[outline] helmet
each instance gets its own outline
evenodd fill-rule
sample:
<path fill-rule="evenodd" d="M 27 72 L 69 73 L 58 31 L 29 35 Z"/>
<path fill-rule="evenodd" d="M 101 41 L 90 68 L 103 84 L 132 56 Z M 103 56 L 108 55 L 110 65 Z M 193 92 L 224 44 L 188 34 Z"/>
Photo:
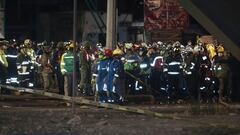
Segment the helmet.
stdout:
<path fill-rule="evenodd" d="M 68 48 L 74 48 L 74 44 L 72 42 L 69 46 L 68 44 Z"/>
<path fill-rule="evenodd" d="M 162 44 L 163 46 L 163 42 L 162 41 L 158 41 L 157 44 L 161 46 Z"/>
<path fill-rule="evenodd" d="M 12 39 L 9 41 L 9 45 L 16 45 L 17 43 L 16 39 Z"/>
<path fill-rule="evenodd" d="M 104 55 L 107 57 L 111 57 L 112 55 L 112 50 L 110 49 L 105 49 L 104 51 Z"/>
<path fill-rule="evenodd" d="M 20 44 L 20 49 L 25 48 L 27 48 L 27 45 L 23 44 L 21 46 Z"/>
<path fill-rule="evenodd" d="M 91 47 L 90 42 L 86 41 L 84 41 L 80 44 L 82 45 L 84 49 L 89 50 L 90 50 Z"/>
<path fill-rule="evenodd" d="M 134 44 L 133 46 L 135 50 L 136 50 L 140 49 L 140 45 L 138 44 Z"/>
<path fill-rule="evenodd" d="M 126 49 L 131 49 L 133 46 L 133 44 L 131 43 L 126 43 L 125 46 Z"/>
<path fill-rule="evenodd" d="M 220 45 L 217 49 L 218 54 L 219 53 L 223 53 L 224 51 L 224 50 L 223 46 Z"/>
<path fill-rule="evenodd" d="M 28 45 L 32 44 L 32 41 L 30 39 L 26 39 L 25 41 L 24 39 L 24 45 Z"/>
<path fill-rule="evenodd" d="M 142 45 L 140 46 L 147 48 L 147 44 L 144 42 L 140 44 Z"/>
<path fill-rule="evenodd" d="M 118 48 L 113 51 L 113 55 L 122 55 L 122 53 L 123 53 L 121 49 Z"/>

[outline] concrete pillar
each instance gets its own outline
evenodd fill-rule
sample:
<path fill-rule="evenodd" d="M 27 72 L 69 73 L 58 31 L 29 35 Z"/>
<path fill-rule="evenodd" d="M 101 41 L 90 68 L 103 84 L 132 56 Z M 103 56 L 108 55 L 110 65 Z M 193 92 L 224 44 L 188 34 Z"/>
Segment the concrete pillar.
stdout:
<path fill-rule="evenodd" d="M 108 0 L 107 3 L 107 24 L 106 39 L 106 47 L 110 49 L 114 49 L 116 45 L 117 36 L 116 31 L 116 0 Z"/>

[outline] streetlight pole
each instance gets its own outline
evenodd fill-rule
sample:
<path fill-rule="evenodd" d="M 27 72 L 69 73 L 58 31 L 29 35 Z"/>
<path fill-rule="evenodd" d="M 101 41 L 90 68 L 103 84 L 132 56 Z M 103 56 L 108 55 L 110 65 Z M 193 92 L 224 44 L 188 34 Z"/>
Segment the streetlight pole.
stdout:
<path fill-rule="evenodd" d="M 74 101 L 76 86 L 76 62 L 77 58 L 76 49 L 77 48 L 76 43 L 76 37 L 77 33 L 76 33 L 77 17 L 77 0 L 73 0 L 73 46 L 74 44 L 73 53 L 74 58 L 73 67 L 73 80 L 72 84 L 73 82 L 72 87 L 72 113 L 75 113 L 75 105 Z"/>
<path fill-rule="evenodd" d="M 106 43 L 106 47 L 110 49 L 114 49 L 116 45 L 116 0 L 107 0 L 107 25 L 106 36 L 107 34 Z"/>

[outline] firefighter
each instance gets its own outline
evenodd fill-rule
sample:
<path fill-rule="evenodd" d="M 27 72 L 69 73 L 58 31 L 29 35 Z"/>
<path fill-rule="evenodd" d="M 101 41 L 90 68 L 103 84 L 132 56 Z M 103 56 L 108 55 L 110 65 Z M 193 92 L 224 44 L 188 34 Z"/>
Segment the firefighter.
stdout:
<path fill-rule="evenodd" d="M 231 93 L 231 80 L 232 74 L 229 66 L 230 62 L 229 58 L 226 54 L 222 45 L 219 45 L 217 49 L 218 56 L 216 57 L 215 64 L 215 74 L 219 81 L 219 102 L 226 101 L 231 101 L 231 97 L 230 99 Z"/>
<path fill-rule="evenodd" d="M 118 48 L 113 51 L 113 58 L 109 58 L 109 62 L 110 62 L 108 67 L 108 71 L 107 82 L 108 82 L 107 87 L 109 93 L 109 97 L 108 102 L 117 102 L 115 103 L 123 102 L 122 90 L 123 90 L 122 84 L 124 83 L 124 68 L 123 64 L 121 60 L 121 56 L 123 52 Z"/>
<path fill-rule="evenodd" d="M 201 101 L 207 102 L 211 100 L 211 96 L 213 91 L 212 92 L 210 88 L 212 84 L 212 74 L 211 67 L 212 67 L 210 58 L 209 57 L 208 53 L 206 49 L 206 48 L 203 47 L 205 46 L 201 46 L 197 49 L 199 50 L 195 50 L 196 57 L 197 59 L 196 66 L 198 73 L 198 99 Z"/>
<path fill-rule="evenodd" d="M 5 85 L 6 83 L 7 75 L 8 61 L 7 61 L 5 52 L 6 46 L 5 47 L 6 42 L 4 41 L 0 41 L 0 84 Z M 4 88 L 0 88 L 1 89 L 1 93 L 10 94 L 10 91 L 6 91 Z"/>
<path fill-rule="evenodd" d="M 79 78 L 81 78 L 80 83 L 80 90 L 82 94 L 83 92 L 83 95 L 91 95 L 94 93 L 91 90 L 91 61 L 92 57 L 90 51 L 91 47 L 89 42 L 86 41 L 82 43 L 83 48 L 81 50 L 79 54 L 80 61 L 79 59 L 80 65 L 80 73 L 81 77 Z"/>
<path fill-rule="evenodd" d="M 52 66 L 50 62 L 50 56 L 51 52 L 50 48 L 46 43 L 45 46 L 43 48 L 43 53 L 40 58 L 39 61 L 40 65 L 41 63 L 42 69 L 42 75 L 43 81 L 44 91 L 48 91 L 50 88 L 51 77 L 50 79 L 52 72 Z"/>
<path fill-rule="evenodd" d="M 96 90 L 98 94 L 97 93 L 98 97 L 98 100 L 101 102 L 108 102 L 108 96 L 107 83 L 108 69 L 107 71 L 110 61 L 109 57 L 112 55 L 112 51 L 109 49 L 105 49 L 104 52 L 100 51 L 99 54 L 99 61 L 97 63 L 95 71 L 94 69 L 94 74 L 92 75 L 96 78 L 94 78 L 96 81 Z"/>
<path fill-rule="evenodd" d="M 7 60 L 9 65 L 8 67 L 8 71 L 7 84 L 9 84 L 15 86 L 16 86 L 18 82 L 17 79 L 17 74 L 18 76 L 17 72 L 16 59 L 17 61 L 18 50 L 16 49 L 17 43 L 15 39 L 11 39 L 13 40 L 10 40 L 9 45 L 6 51 L 7 55 Z"/>
<path fill-rule="evenodd" d="M 140 70 L 139 67 L 140 57 L 134 52 L 132 46 L 133 48 L 133 44 L 131 43 L 127 43 L 125 44 L 126 52 L 126 53 L 124 57 L 125 58 L 124 69 L 127 72 L 138 77 L 138 74 Z M 125 82 L 126 86 L 126 90 L 127 92 L 125 93 L 135 94 L 137 93 L 139 89 L 136 87 L 134 86 L 137 86 L 139 82 L 137 81 L 129 75 L 127 73 L 126 76 L 126 80 L 125 78 L 126 84 Z"/>
<path fill-rule="evenodd" d="M 186 89 L 189 93 L 190 98 L 194 101 L 195 100 L 196 102 L 197 98 L 197 86 L 196 88 L 197 84 L 196 75 L 197 74 L 196 67 L 196 61 L 195 56 L 191 50 L 187 50 L 187 53 L 185 59 L 184 70 L 183 74 L 184 72 L 184 78 L 186 82 Z"/>
<path fill-rule="evenodd" d="M 149 47 L 147 56 L 148 55 L 151 68 L 150 78 L 150 82 L 152 89 L 152 94 L 158 99 L 156 100 L 160 100 L 160 96 L 165 94 L 162 92 L 162 90 L 165 91 L 164 81 L 163 66 L 163 56 L 160 56 L 160 53 L 158 53 L 157 49 L 155 44 L 153 44 L 153 45 Z"/>
<path fill-rule="evenodd" d="M 29 39 L 25 39 L 24 41 L 24 45 L 26 48 L 28 56 L 30 56 L 30 62 L 32 66 L 31 65 L 30 74 L 30 79 L 35 83 L 36 83 L 35 76 L 36 76 L 35 69 L 37 65 L 36 64 L 36 54 L 34 49 L 33 48 L 33 42 Z"/>
<path fill-rule="evenodd" d="M 140 70 L 139 77 L 141 80 L 142 81 L 146 84 L 149 84 L 150 72 L 151 72 L 150 61 L 149 57 L 147 55 L 147 49 L 143 47 L 141 47 L 139 53 L 139 55 L 141 59 L 139 66 L 140 66 Z M 140 92 L 146 94 L 146 93 L 150 93 L 150 89 L 143 84 L 139 83 L 138 88 Z"/>
<path fill-rule="evenodd" d="M 63 54 L 61 58 L 61 73 L 63 74 L 64 78 L 64 92 L 65 96 L 72 96 L 72 90 L 73 86 L 72 86 L 73 70 L 73 64 L 74 60 L 73 51 L 74 46 L 73 43 L 70 43 L 66 45 L 67 50 L 66 53 Z"/>
<path fill-rule="evenodd" d="M 31 58 L 28 54 L 27 52 L 28 50 L 27 46 L 23 44 L 23 45 L 20 46 L 20 54 L 18 55 L 16 63 L 18 71 L 19 86 L 24 87 L 32 87 L 34 86 L 33 81 L 31 77 L 31 72 L 33 68 L 33 66 L 31 62 Z"/>
<path fill-rule="evenodd" d="M 173 51 L 170 55 L 166 60 L 167 69 L 168 87 L 168 92 L 170 100 L 174 102 L 179 100 L 181 95 L 182 97 L 181 88 L 181 82 L 183 77 L 182 76 L 182 59 L 180 53 L 180 49 L 176 47 L 172 49 L 174 50 Z"/>

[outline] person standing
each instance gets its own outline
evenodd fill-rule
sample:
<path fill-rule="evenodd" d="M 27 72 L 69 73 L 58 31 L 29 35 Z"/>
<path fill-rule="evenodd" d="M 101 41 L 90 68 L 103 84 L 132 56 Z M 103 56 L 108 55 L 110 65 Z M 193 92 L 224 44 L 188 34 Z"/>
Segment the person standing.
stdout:
<path fill-rule="evenodd" d="M 82 43 L 82 47 L 83 46 L 81 50 L 80 51 L 79 57 L 80 61 L 79 59 L 80 65 L 79 63 L 80 67 L 80 73 L 81 77 L 79 78 L 81 78 L 80 83 L 80 90 L 82 94 L 83 92 L 83 95 L 91 95 L 94 93 L 91 90 L 91 76 L 90 78 L 91 74 L 91 57 L 92 57 L 90 53 L 90 43 L 86 41 Z"/>
<path fill-rule="evenodd" d="M 219 81 L 219 102 L 226 101 L 231 101 L 231 97 L 230 99 L 231 93 L 231 81 L 232 75 L 229 64 L 230 64 L 230 62 L 229 58 L 226 54 L 224 50 L 223 46 L 219 45 L 221 46 L 218 46 L 217 51 L 218 55 L 215 60 L 215 65 L 216 63 L 215 70 L 215 74 Z"/>
<path fill-rule="evenodd" d="M 44 47 L 43 53 L 40 58 L 39 61 L 40 65 L 41 63 L 42 69 L 42 75 L 43 81 L 44 91 L 48 91 L 50 88 L 50 77 L 52 73 L 52 66 L 50 62 L 50 57 L 51 51 L 48 45 L 46 44 Z"/>
<path fill-rule="evenodd" d="M 15 39 L 11 39 L 13 40 L 10 40 L 8 47 L 6 51 L 8 64 L 9 64 L 8 69 L 7 83 L 11 85 L 16 86 L 18 82 L 17 81 L 17 68 L 16 63 L 18 52 L 18 50 L 16 48 L 17 43 Z"/>
<path fill-rule="evenodd" d="M 51 61 L 52 61 L 53 70 L 57 77 L 58 86 L 59 92 L 59 94 L 64 95 L 64 77 L 62 73 L 61 72 L 60 64 L 61 62 L 61 58 L 64 53 L 64 43 L 62 42 L 58 42 L 56 50 L 53 52 L 53 56 Z"/>
<path fill-rule="evenodd" d="M 73 64 L 74 60 L 73 51 L 74 46 L 73 43 L 70 43 L 70 45 L 67 45 L 67 52 L 62 55 L 61 60 L 61 72 L 64 76 L 64 90 L 65 96 L 72 96 L 72 92 L 73 84 L 72 86 L 73 74 Z"/>

